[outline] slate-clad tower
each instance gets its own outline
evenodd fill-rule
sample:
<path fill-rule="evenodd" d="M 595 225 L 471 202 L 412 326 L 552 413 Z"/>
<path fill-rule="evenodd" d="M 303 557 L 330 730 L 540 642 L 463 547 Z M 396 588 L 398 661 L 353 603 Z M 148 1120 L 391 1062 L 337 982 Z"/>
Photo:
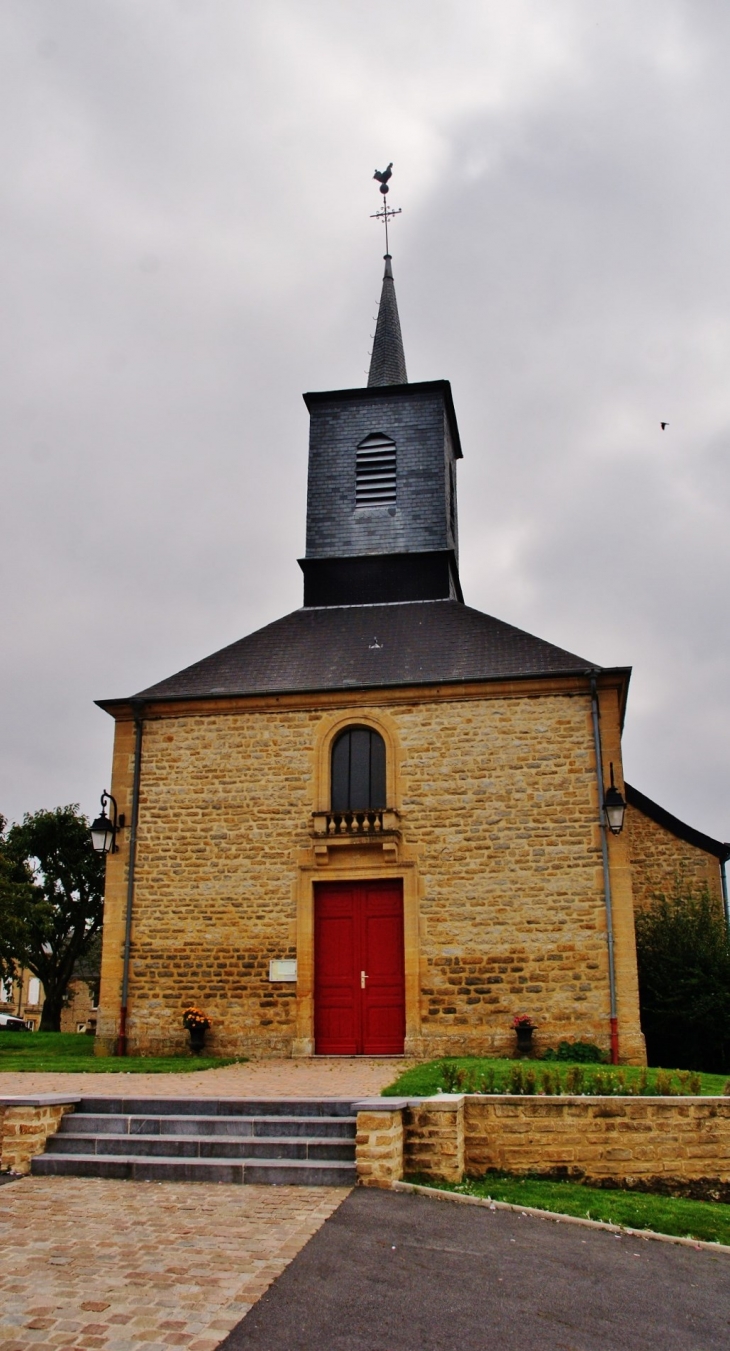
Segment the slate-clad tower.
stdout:
<path fill-rule="evenodd" d="M 304 573 L 304 606 L 352 605 L 462 598 L 458 573 L 458 539 L 456 493 L 456 461 L 463 456 L 449 382 L 444 380 L 408 384 L 390 255 L 386 255 L 384 278 L 367 388 L 304 395 L 310 416 L 306 557 L 299 561 Z"/>

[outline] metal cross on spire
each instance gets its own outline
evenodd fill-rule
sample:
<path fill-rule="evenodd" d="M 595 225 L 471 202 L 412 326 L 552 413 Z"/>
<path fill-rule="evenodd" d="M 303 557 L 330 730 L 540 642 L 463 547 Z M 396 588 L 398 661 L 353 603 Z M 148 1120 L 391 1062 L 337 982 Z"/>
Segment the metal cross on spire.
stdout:
<path fill-rule="evenodd" d="M 379 219 L 383 221 L 385 232 L 386 256 L 389 256 L 388 223 L 394 216 L 401 213 L 401 208 L 394 209 L 389 207 L 386 196 L 389 191 L 389 180 L 392 175 L 392 161 L 384 171 L 375 170 L 373 178 L 380 183 L 380 191 L 383 195 L 383 201 L 381 209 L 376 213 L 371 214 L 371 218 Z"/>

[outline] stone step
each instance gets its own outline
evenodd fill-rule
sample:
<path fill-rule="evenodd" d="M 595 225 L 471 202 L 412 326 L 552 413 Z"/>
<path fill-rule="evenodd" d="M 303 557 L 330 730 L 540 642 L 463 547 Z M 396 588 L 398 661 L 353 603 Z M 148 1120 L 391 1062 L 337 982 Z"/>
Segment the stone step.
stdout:
<path fill-rule="evenodd" d="M 76 1110 L 63 1116 L 57 1133 L 47 1139 L 45 1153 L 32 1159 L 33 1174 L 121 1178 L 136 1180 L 207 1181 L 280 1185 L 355 1185 L 355 1118 L 350 1100 L 326 1099 L 231 1100 L 227 1099 L 82 1098 Z"/>
<path fill-rule="evenodd" d="M 246 1137 L 287 1136 L 354 1138 L 357 1118 L 350 1116 L 247 1116 L 159 1115 L 137 1116 L 117 1114 L 98 1114 L 76 1111 L 65 1115 L 59 1128 L 63 1134 L 164 1135 L 168 1136 L 199 1135 Z"/>
<path fill-rule="evenodd" d="M 126 1156 L 101 1156 L 93 1154 L 77 1154 L 47 1153 L 34 1157 L 31 1164 L 32 1174 L 38 1176 L 69 1176 L 107 1178 L 139 1181 L 210 1182 L 229 1184 L 328 1186 L 352 1187 L 356 1181 L 355 1163 L 284 1159 L 271 1161 L 248 1158 L 237 1160 Z"/>
<path fill-rule="evenodd" d="M 353 1162 L 354 1158 L 354 1140 L 300 1136 L 293 1138 L 271 1136 L 258 1139 L 203 1135 L 177 1135 L 85 1134 L 61 1131 L 47 1140 L 46 1153 L 79 1156 L 134 1156 L 221 1159 L 285 1159 Z"/>
<path fill-rule="evenodd" d="M 141 1098 L 83 1097 L 76 1108 L 79 1114 L 135 1116 L 189 1116 L 220 1117 L 235 1116 L 240 1117 L 261 1116 L 352 1117 L 352 1099 L 308 1099 L 304 1098 L 278 1099 L 229 1099 Z"/>

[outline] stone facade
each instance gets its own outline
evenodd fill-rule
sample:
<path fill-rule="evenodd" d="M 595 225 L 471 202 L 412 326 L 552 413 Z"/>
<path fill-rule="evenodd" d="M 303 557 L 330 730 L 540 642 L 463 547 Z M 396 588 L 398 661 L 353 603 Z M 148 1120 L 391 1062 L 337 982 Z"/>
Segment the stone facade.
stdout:
<path fill-rule="evenodd" d="M 698 892 L 705 888 L 722 905 L 722 895 L 720 865 L 716 856 L 679 837 L 629 803 L 626 813 L 626 829 L 629 843 L 635 906 L 646 906 L 657 896 L 664 895 L 670 898 L 679 892 L 690 890 Z"/>
<path fill-rule="evenodd" d="M 7 1013 L 20 1017 L 36 1031 L 40 1025 L 45 995 L 42 983 L 24 968 L 16 979 L 0 985 L 0 1012 Z M 68 985 L 67 1002 L 62 1010 L 60 1030 L 65 1033 L 94 1030 L 96 1025 L 96 1007 L 93 1001 L 95 985 L 85 979 L 75 978 Z"/>
<path fill-rule="evenodd" d="M 40 1023 L 44 996 L 42 983 L 24 967 L 12 980 L 0 981 L 0 1012 L 21 1018 L 36 1030 Z"/>
<path fill-rule="evenodd" d="M 538 1049 L 569 1036 L 609 1046 L 607 946 L 594 756 L 587 685 L 567 678 L 452 688 L 361 692 L 156 706 L 144 727 L 129 1007 L 129 1047 L 134 1052 L 174 1052 L 186 1047 L 180 1012 L 189 1001 L 201 1005 L 213 1020 L 208 1042 L 213 1054 L 286 1055 L 312 1051 L 313 882 L 349 876 L 405 879 L 407 1051 L 421 1055 L 510 1052 L 514 1014 L 529 1013 L 536 1023 Z M 352 720 L 379 728 L 388 747 L 388 794 L 398 828 L 388 840 L 319 842 L 313 834 L 313 813 L 328 809 L 330 746 L 338 730 Z M 622 1059 L 642 1061 L 644 1053 L 639 1025 L 630 873 L 624 837 L 610 839 Z M 123 835 L 121 853 L 108 859 L 99 1050 L 111 1050 L 118 1025 L 128 848 Z M 120 811 L 130 811 L 133 737 L 131 721 L 118 721 L 113 784 Z M 605 676 L 601 691 L 604 752 L 620 774 L 619 687 Z M 298 985 L 269 981 L 269 960 L 298 957 Z"/>
<path fill-rule="evenodd" d="M 88 980 L 77 978 L 70 982 L 67 993 L 67 1002 L 61 1012 L 61 1031 L 65 1033 L 92 1033 L 96 1026 L 96 1007 L 94 1003 L 94 987 Z"/>

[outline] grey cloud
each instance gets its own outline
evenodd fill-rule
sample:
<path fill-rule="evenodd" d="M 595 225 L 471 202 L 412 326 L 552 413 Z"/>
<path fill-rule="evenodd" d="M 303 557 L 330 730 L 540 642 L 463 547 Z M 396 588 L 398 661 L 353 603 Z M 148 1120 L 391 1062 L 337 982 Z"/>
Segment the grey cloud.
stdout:
<path fill-rule="evenodd" d="M 451 377 L 464 441 L 460 506 L 463 576 L 468 601 L 601 663 L 635 666 L 625 743 L 626 775 L 669 808 L 722 839 L 730 833 L 727 578 L 729 304 L 726 63 L 730 17 L 720 4 L 668 0 L 501 4 L 484 0 L 262 5 L 8 0 L 0 15 L 4 301 L 0 314 L 2 704 L 0 810 L 8 814 L 75 799 L 91 810 L 109 775 L 110 725 L 92 699 L 136 690 L 300 604 L 307 430 L 301 390 L 352 385 L 363 379 L 381 272 L 373 167 L 394 159 L 393 202 L 404 207 L 392 241 L 410 378 Z"/>

